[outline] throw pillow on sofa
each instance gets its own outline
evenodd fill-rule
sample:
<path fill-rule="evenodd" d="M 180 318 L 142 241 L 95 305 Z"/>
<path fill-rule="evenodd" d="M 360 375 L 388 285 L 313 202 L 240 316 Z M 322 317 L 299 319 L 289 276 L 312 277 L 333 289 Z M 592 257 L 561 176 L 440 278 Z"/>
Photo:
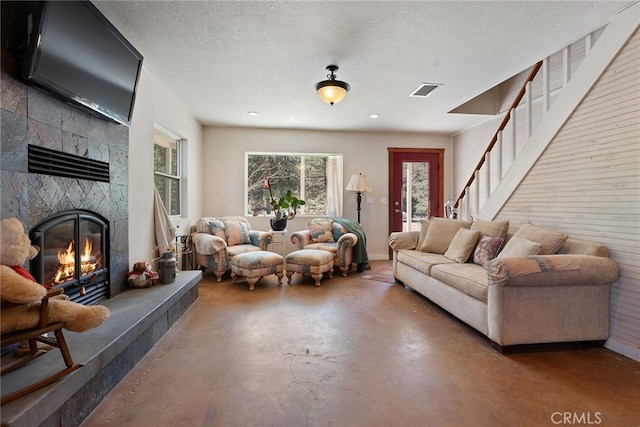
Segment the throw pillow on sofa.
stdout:
<path fill-rule="evenodd" d="M 345 227 L 340 224 L 336 222 L 333 222 L 332 232 L 334 241 L 337 242 L 340 238 L 340 237 L 348 232 Z"/>
<path fill-rule="evenodd" d="M 540 252 L 541 255 L 554 254 L 559 250 L 568 237 L 568 235 L 550 230 L 534 225 L 528 222 L 518 228 L 514 235 L 520 238 L 536 242 L 542 245 L 542 248 Z"/>
<path fill-rule="evenodd" d="M 473 262 L 486 268 L 491 260 L 495 258 L 500 253 L 504 240 L 500 237 L 493 237 L 489 235 L 483 235 L 480 239 L 474 251 Z"/>
<path fill-rule="evenodd" d="M 199 233 L 210 233 L 210 227 L 208 221 L 204 219 L 200 219 L 196 222 L 195 227 L 195 231 Z"/>
<path fill-rule="evenodd" d="M 500 258 L 510 256 L 525 256 L 536 255 L 540 254 L 543 246 L 539 243 L 535 242 L 518 237 L 514 235 L 509 240 L 505 245 L 496 258 Z"/>
<path fill-rule="evenodd" d="M 333 220 L 316 218 L 309 222 L 308 225 L 311 241 L 313 243 L 329 243 L 334 242 L 333 231 Z"/>
<path fill-rule="evenodd" d="M 506 241 L 509 227 L 509 220 L 501 221 L 488 221 L 475 219 L 470 228 L 472 230 L 478 230 L 481 232 L 481 236 L 487 235 L 493 237 L 499 237 Z"/>
<path fill-rule="evenodd" d="M 209 234 L 220 237 L 226 241 L 226 234 L 223 220 L 206 217 L 200 219 L 196 222 L 195 227 L 196 232 Z"/>
<path fill-rule="evenodd" d="M 251 242 L 249 235 L 249 228 L 247 224 L 242 222 L 232 221 L 224 221 L 224 225 L 226 233 L 227 243 L 229 246 L 233 246 L 243 244 L 250 244 Z"/>
<path fill-rule="evenodd" d="M 423 244 L 422 245 L 419 251 L 439 254 L 443 255 L 447 250 L 451 241 L 452 241 L 458 230 L 462 228 L 469 229 L 471 225 L 471 221 L 466 221 L 454 219 L 434 218 L 429 221 L 431 223 L 428 227 Z"/>
<path fill-rule="evenodd" d="M 458 263 L 465 263 L 470 257 L 480 237 L 480 231 L 461 228 L 457 232 L 451 242 L 444 256 L 457 262 Z"/>
<path fill-rule="evenodd" d="M 215 219 L 209 221 L 210 230 L 210 234 L 226 239 L 226 230 L 225 225 L 223 220 Z"/>

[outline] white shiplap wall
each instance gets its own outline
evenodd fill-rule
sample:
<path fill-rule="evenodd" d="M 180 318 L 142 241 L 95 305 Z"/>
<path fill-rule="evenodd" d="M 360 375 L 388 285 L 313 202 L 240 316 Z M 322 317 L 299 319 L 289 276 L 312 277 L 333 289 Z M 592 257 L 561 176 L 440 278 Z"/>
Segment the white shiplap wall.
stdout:
<path fill-rule="evenodd" d="M 621 276 L 611 289 L 611 315 L 609 347 L 640 361 L 640 210 L 640 34 L 636 32 L 591 90 L 496 217 L 500 219 L 510 219 L 512 231 L 526 221 L 565 232 L 572 237 L 600 242 L 609 248 L 613 259 L 620 265 Z M 473 140 L 470 135 L 482 133 L 487 126 L 483 125 L 482 129 L 473 129 L 454 137 L 454 171 L 466 170 L 461 184 L 457 173 L 454 179 L 454 188 L 465 183 L 470 169 L 478 160 L 463 159 L 469 150 L 463 146 Z"/>

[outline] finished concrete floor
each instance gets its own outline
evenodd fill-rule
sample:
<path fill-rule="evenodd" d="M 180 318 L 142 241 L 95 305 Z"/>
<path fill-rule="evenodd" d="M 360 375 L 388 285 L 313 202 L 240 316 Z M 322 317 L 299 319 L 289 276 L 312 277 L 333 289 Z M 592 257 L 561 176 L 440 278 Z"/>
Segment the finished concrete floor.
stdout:
<path fill-rule="evenodd" d="M 563 425 L 640 426 L 640 363 L 603 348 L 578 348 L 503 355 L 494 350 L 487 339 L 407 287 L 361 278 L 391 264 L 387 261 L 374 262 L 372 271 L 324 280 L 321 287 L 315 287 L 311 279 L 294 274 L 293 285 L 278 286 L 274 275 L 261 279 L 250 292 L 246 283 L 216 282 L 208 272 L 200 285 L 200 296 L 187 312 L 86 419 L 82 426 L 502 426 L 546 426 Z"/>

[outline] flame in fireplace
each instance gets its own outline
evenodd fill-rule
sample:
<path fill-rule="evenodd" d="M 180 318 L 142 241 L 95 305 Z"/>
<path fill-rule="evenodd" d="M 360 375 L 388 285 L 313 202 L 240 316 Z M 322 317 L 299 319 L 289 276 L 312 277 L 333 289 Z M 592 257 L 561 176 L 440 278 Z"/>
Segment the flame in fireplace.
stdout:
<path fill-rule="evenodd" d="M 62 249 L 57 253 L 59 264 L 55 275 L 54 282 L 56 284 L 64 283 L 69 280 L 74 279 L 76 271 L 75 252 L 74 241 L 71 241 L 65 251 Z M 91 240 L 86 236 L 83 249 L 80 255 L 81 275 L 85 275 L 99 269 L 99 264 L 96 259 L 92 254 L 93 246 Z"/>

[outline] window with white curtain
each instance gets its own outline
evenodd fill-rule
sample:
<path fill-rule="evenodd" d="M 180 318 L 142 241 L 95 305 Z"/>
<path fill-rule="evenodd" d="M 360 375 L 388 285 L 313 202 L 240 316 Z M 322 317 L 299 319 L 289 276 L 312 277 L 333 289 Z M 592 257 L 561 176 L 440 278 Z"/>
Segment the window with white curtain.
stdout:
<path fill-rule="evenodd" d="M 298 209 L 298 215 L 321 216 L 342 216 L 343 184 L 343 160 L 341 154 L 290 153 L 246 152 L 245 157 L 245 172 L 246 182 L 245 215 L 271 214 L 271 193 L 277 200 L 289 190 L 297 197 L 305 201 L 305 205 Z"/>

